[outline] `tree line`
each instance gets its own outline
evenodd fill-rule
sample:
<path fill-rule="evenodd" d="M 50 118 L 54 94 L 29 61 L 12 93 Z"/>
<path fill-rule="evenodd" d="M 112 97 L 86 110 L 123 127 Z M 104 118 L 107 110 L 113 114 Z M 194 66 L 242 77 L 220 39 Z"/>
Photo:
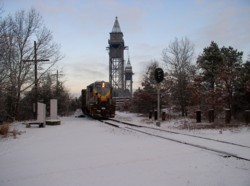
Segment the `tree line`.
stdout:
<path fill-rule="evenodd" d="M 224 46 L 220 48 L 216 42 L 212 41 L 209 46 L 205 47 L 200 55 L 194 60 L 194 46 L 189 39 L 185 38 L 180 39 L 176 38 L 168 47 L 164 49 L 162 53 L 163 61 L 163 68 L 165 72 L 165 76 L 164 80 L 161 84 L 161 98 L 162 108 L 166 108 L 174 110 L 184 116 L 192 113 L 196 110 L 201 110 L 205 116 L 209 109 L 213 109 L 218 117 L 223 113 L 224 109 L 230 109 L 232 114 L 236 118 L 241 118 L 245 110 L 250 109 L 250 55 L 248 55 L 248 61 L 242 62 L 243 52 L 233 48 L 232 46 L 226 47 Z M 159 66 L 159 62 L 155 61 L 152 61 L 142 79 L 141 87 L 134 92 L 134 96 L 132 102 L 132 110 L 143 113 L 148 113 L 156 108 L 156 82 L 154 79 L 154 70 Z"/>
<path fill-rule="evenodd" d="M 245 110 L 250 109 L 250 54 L 247 61 L 242 61 L 243 52 L 233 48 L 224 46 L 220 48 L 216 42 L 211 42 L 195 60 L 194 55 L 194 46 L 189 39 L 185 38 L 179 39 L 177 38 L 162 51 L 163 67 L 165 74 L 164 81 L 160 84 L 161 88 L 161 107 L 177 111 L 183 116 L 187 115 L 194 112 L 194 110 L 201 110 L 204 114 L 210 109 L 214 110 L 218 116 L 222 113 L 225 108 L 230 109 L 235 118 L 239 117 Z M 2 9 L 0 11 L 0 120 L 31 119 L 33 111 L 33 103 L 35 102 L 34 77 L 34 63 L 23 62 L 26 60 L 34 60 L 34 40 L 37 44 L 37 59 L 50 59 L 48 63 L 38 62 L 38 100 L 49 105 L 49 100 L 53 98 L 58 99 L 58 111 L 60 115 L 66 115 L 77 108 L 80 108 L 80 99 L 72 98 L 64 85 L 64 83 L 54 76 L 53 71 L 56 63 L 61 60 L 63 56 L 60 51 L 60 46 L 53 39 L 52 32 L 45 26 L 42 18 L 38 12 L 34 9 L 27 11 L 20 10 L 14 14 L 3 17 L 1 15 Z M 134 92 L 133 98 L 131 103 L 127 103 L 126 107 L 135 112 L 146 113 L 155 109 L 157 104 L 156 97 L 156 82 L 154 78 L 154 70 L 161 65 L 158 61 L 152 61 L 142 79 L 141 87 Z"/>
<path fill-rule="evenodd" d="M 70 106 L 74 101 L 64 86 L 62 81 L 56 80 L 53 77 L 53 68 L 57 62 L 61 60 L 63 56 L 60 51 L 60 45 L 54 42 L 52 32 L 46 27 L 40 14 L 35 9 L 31 9 L 28 11 L 23 11 L 25 10 L 18 11 L 13 15 L 8 15 L 4 17 L 0 13 L 0 121 L 6 120 L 25 119 L 32 119 L 33 105 L 35 100 L 34 81 L 35 76 L 34 63 L 30 62 L 25 62 L 25 60 L 34 60 L 34 41 L 36 41 L 37 57 L 39 59 L 49 59 L 49 62 L 41 62 L 37 63 L 38 67 L 37 77 L 38 81 L 38 100 L 43 102 L 49 105 L 49 100 L 53 98 L 59 99 L 59 109 L 58 107 L 59 114 L 66 114 L 66 111 L 70 111 Z M 3 7 L 0 11 L 3 12 Z"/>

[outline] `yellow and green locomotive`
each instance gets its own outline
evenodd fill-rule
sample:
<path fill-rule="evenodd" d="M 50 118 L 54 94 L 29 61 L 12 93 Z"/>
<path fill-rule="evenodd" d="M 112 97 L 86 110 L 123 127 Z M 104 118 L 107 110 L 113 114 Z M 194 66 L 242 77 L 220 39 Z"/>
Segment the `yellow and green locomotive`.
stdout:
<path fill-rule="evenodd" d="M 113 103 L 112 96 L 112 88 L 108 82 L 102 81 L 97 81 L 87 86 L 87 88 L 82 90 L 82 109 L 83 113 L 91 116 L 97 118 L 111 118 L 115 116 L 115 107 Z"/>

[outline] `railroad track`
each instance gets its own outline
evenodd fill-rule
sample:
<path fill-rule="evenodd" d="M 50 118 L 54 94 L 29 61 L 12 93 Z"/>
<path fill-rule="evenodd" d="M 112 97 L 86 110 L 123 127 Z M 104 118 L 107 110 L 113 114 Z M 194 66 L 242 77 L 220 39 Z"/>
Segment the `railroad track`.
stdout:
<path fill-rule="evenodd" d="M 240 144 L 210 138 L 193 135 L 189 134 L 185 134 L 180 132 L 176 132 L 159 128 L 160 127 L 151 127 L 139 125 L 127 122 L 126 122 L 113 119 L 109 120 L 99 120 L 102 122 L 111 126 L 119 128 L 126 130 L 132 131 L 159 138 L 194 147 L 209 151 L 215 152 L 222 156 L 226 158 L 230 158 L 231 157 L 247 161 L 250 161 L 250 147 Z"/>

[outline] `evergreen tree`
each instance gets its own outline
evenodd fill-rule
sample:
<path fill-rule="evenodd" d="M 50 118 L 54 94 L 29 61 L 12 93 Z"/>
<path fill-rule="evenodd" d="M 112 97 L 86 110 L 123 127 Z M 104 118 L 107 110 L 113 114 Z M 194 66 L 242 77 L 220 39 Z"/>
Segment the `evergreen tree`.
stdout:
<path fill-rule="evenodd" d="M 235 115 L 237 116 L 245 111 L 250 109 L 250 61 L 245 61 L 247 62 L 243 64 L 241 69 L 240 70 L 240 74 L 238 78 L 237 79 L 233 96 L 233 106 Z"/>
<path fill-rule="evenodd" d="M 220 72 L 220 67 L 222 66 L 223 62 L 222 56 L 219 48 L 217 44 L 218 43 L 216 43 L 212 41 L 209 47 L 204 48 L 203 53 L 198 57 L 197 62 L 199 68 L 202 69 L 203 79 L 207 84 L 208 88 L 212 90 L 212 92 L 215 88 L 215 83 L 216 79 Z"/>
<path fill-rule="evenodd" d="M 224 104 L 226 108 L 232 109 L 233 99 L 233 94 L 235 91 L 236 84 L 239 78 L 241 69 L 242 67 L 242 58 L 243 52 L 239 52 L 231 47 L 222 47 L 221 49 L 221 53 L 223 61 L 223 65 L 220 69 L 220 73 L 218 78 L 220 83 L 220 85 L 223 91 Z M 234 114 L 234 109 L 233 112 Z"/>
<path fill-rule="evenodd" d="M 233 103 L 235 91 L 242 72 L 242 57 L 243 53 L 236 50 L 231 47 L 225 47 L 219 48 L 215 42 L 211 42 L 210 46 L 204 49 L 202 54 L 197 59 L 198 66 L 201 70 L 201 74 L 203 83 L 204 90 L 205 104 L 210 108 L 214 109 L 218 111 L 223 111 L 224 108 L 230 108 L 235 114 L 235 108 L 233 107 L 234 103 Z"/>

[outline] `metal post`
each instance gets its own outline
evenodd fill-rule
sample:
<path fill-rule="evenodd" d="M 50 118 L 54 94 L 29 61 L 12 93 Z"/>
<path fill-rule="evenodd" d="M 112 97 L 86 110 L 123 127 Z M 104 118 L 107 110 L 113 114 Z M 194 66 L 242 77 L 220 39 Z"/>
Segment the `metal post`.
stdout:
<path fill-rule="evenodd" d="M 37 52 L 36 41 L 34 41 L 34 56 L 35 60 L 34 58 L 35 73 L 35 117 L 37 117 L 38 107 L 38 88 L 37 73 Z"/>
<path fill-rule="evenodd" d="M 59 88 L 59 82 L 58 77 L 59 79 L 58 75 L 59 77 L 58 71 L 57 69 L 56 80 L 56 95 L 58 100 Z"/>
<path fill-rule="evenodd" d="M 158 116 L 156 124 L 158 126 L 160 126 L 160 120 L 159 122 L 160 118 L 159 120 L 160 116 L 160 82 L 162 82 L 164 78 L 164 73 L 162 69 L 160 68 L 156 68 L 155 71 L 154 76 L 155 74 L 155 79 L 157 83 L 157 110 Z"/>
<path fill-rule="evenodd" d="M 160 115 L 160 85 L 158 82 L 157 87 L 157 120 L 156 125 L 159 126 L 160 126 L 160 119 L 159 121 Z"/>

